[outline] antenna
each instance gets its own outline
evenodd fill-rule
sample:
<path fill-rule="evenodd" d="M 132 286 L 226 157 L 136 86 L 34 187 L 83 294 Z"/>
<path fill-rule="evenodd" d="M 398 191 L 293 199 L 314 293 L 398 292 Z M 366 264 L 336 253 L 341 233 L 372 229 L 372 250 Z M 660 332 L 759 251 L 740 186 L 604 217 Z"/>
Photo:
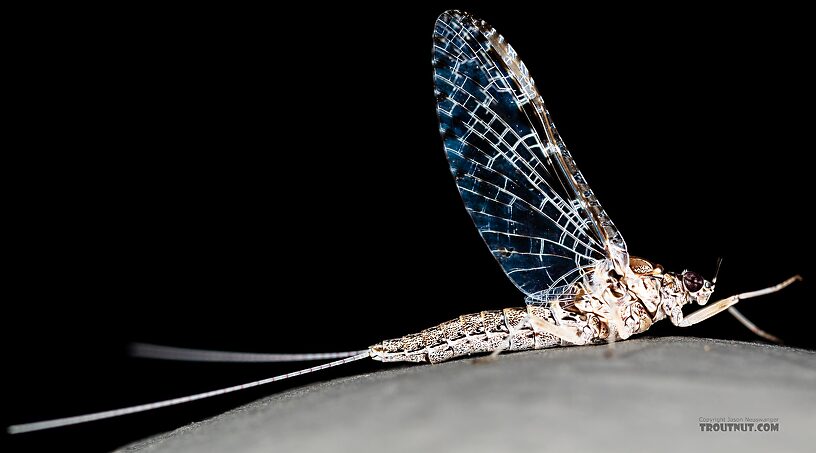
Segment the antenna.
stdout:
<path fill-rule="evenodd" d="M 716 267 L 713 279 L 712 280 L 712 284 L 716 284 L 716 283 L 723 259 L 724 258 L 720 257 L 717 260 Z"/>

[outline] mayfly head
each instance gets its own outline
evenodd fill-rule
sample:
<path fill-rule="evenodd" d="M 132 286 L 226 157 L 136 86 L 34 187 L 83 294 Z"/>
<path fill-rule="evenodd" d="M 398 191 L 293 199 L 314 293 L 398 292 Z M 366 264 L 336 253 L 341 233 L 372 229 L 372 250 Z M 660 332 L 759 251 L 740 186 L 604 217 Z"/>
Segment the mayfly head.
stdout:
<path fill-rule="evenodd" d="M 683 286 L 687 293 L 689 301 L 693 301 L 700 305 L 705 305 L 713 292 L 715 287 L 714 282 L 706 280 L 697 272 L 689 271 L 684 271 L 681 275 L 681 279 Z"/>

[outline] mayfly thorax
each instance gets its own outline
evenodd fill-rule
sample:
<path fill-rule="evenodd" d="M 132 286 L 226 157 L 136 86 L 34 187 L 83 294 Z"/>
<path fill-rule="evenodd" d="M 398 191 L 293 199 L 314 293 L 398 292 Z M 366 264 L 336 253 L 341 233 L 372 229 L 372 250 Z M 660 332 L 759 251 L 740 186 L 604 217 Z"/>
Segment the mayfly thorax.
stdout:
<path fill-rule="evenodd" d="M 647 259 L 630 255 L 623 237 L 600 204 L 559 135 L 528 70 L 502 35 L 483 21 L 459 11 L 447 11 L 437 18 L 433 35 L 434 94 L 445 153 L 464 204 L 480 234 L 509 279 L 524 294 L 526 306 L 468 314 L 416 333 L 381 342 L 361 351 L 312 354 L 248 354 L 196 350 L 137 344 L 133 355 L 171 360 L 269 362 L 337 359 L 332 362 L 246 384 L 158 402 L 85 415 L 11 426 L 8 432 L 17 433 L 52 428 L 150 410 L 224 394 L 368 358 L 382 361 L 439 362 L 472 354 L 615 342 L 646 331 L 656 322 L 667 318 L 678 327 L 688 327 L 727 310 L 755 333 L 770 340 L 776 339 L 750 323 L 733 306 L 741 300 L 777 291 L 797 280 L 798 275 L 770 288 L 740 294 L 707 304 L 715 288 L 716 274 L 709 280 L 694 271 L 672 272 Z M 684 305 L 707 306 L 684 316 Z"/>

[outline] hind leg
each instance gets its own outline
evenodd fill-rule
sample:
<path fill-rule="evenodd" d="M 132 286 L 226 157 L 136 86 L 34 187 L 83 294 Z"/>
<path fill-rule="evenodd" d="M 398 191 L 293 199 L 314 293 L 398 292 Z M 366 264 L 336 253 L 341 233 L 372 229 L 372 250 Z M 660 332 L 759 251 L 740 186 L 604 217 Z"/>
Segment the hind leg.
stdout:
<path fill-rule="evenodd" d="M 549 321 L 539 317 L 530 315 L 529 318 L 531 324 L 535 330 L 549 334 L 564 341 L 577 345 L 583 345 L 587 344 L 587 340 L 583 336 L 579 334 L 580 331 L 574 327 L 560 326 L 556 325 Z"/>

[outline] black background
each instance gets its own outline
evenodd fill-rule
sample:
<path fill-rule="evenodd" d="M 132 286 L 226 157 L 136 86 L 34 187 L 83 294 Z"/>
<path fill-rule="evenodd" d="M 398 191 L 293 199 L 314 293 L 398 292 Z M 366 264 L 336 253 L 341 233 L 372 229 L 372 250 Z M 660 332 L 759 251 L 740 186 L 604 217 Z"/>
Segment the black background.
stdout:
<path fill-rule="evenodd" d="M 228 350 L 279 352 L 354 350 L 470 312 L 524 304 L 472 228 L 449 174 L 436 124 L 430 51 L 434 19 L 447 7 L 467 8 L 496 27 L 523 57 L 575 159 L 627 241 L 630 252 L 660 262 L 669 270 L 695 269 L 710 278 L 717 256 L 725 258 L 715 298 L 764 287 L 800 272 L 806 281 L 783 293 L 741 303 L 742 313 L 796 347 L 816 348 L 809 321 L 812 296 L 810 196 L 813 106 L 805 32 L 797 11 L 706 10 L 685 5 L 667 10 L 563 8 L 541 3 L 536 9 L 464 3 L 397 8 L 323 7 L 308 5 L 292 10 L 30 10 L 13 17 L 20 30 L 12 44 L 14 113 L 7 150 L 7 265 L 3 331 L 7 360 L 3 423 L 19 423 L 137 404 L 264 378 L 300 366 L 177 364 L 128 359 L 124 349 L 129 340 Z M 60 445 L 86 451 L 102 451 L 195 421 L 292 386 L 381 368 L 379 363 L 358 362 L 347 367 L 233 395 L 146 414 L 3 439 L 22 451 Z M 731 317 L 724 314 L 687 330 L 659 324 L 649 334 L 757 340 Z"/>

